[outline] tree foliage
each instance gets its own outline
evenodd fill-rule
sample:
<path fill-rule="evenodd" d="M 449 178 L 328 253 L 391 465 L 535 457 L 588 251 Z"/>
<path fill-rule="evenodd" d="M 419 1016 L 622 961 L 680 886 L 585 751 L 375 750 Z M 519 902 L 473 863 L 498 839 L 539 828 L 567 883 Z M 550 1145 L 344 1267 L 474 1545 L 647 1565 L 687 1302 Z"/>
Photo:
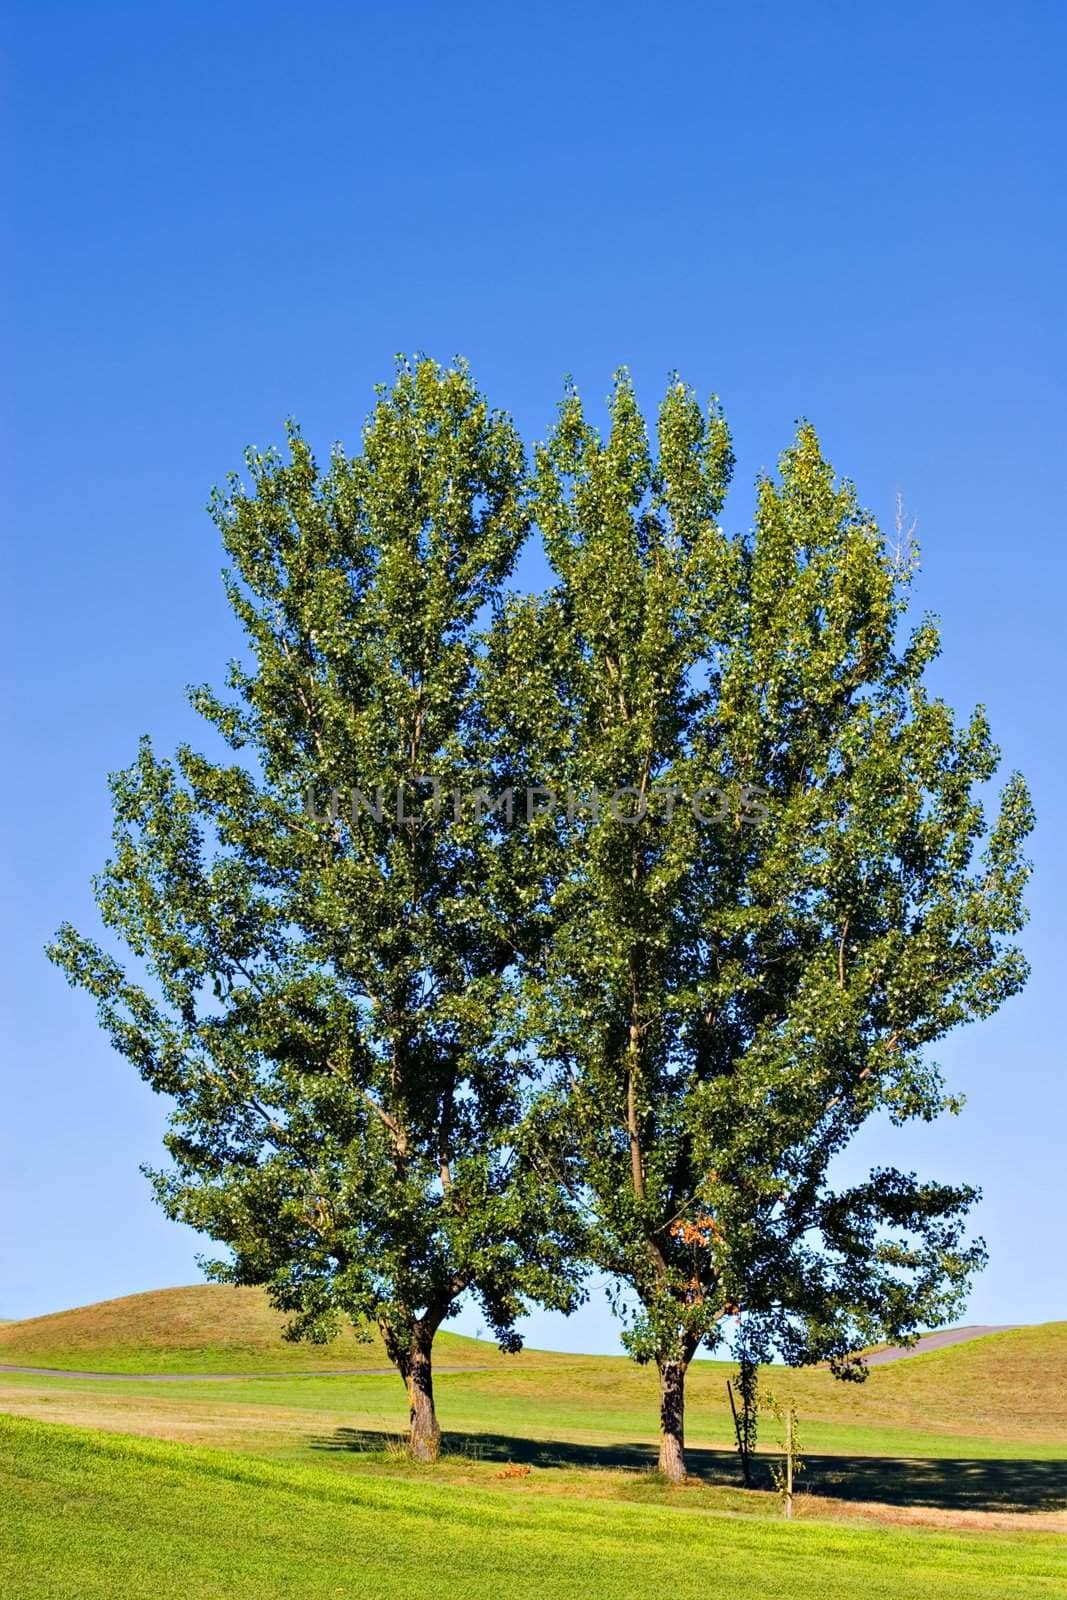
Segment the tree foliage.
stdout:
<path fill-rule="evenodd" d="M 414 1448 L 423 1455 L 436 1451 L 430 1360 L 433 1333 L 467 1290 L 477 1295 L 502 1344 L 517 1346 L 514 1322 L 529 1294 L 550 1305 L 570 1305 L 576 1273 L 568 1218 L 527 1157 L 520 1132 L 533 1085 L 527 1063 L 506 1045 L 505 1028 L 528 892 L 505 833 L 470 814 L 440 816 L 451 790 L 469 791 L 485 770 L 477 630 L 526 537 L 523 448 L 509 420 L 488 408 L 462 366 L 444 372 L 427 360 L 400 366 L 393 390 L 382 394 L 354 459 L 336 449 L 324 473 L 295 428 L 286 455 L 248 453 L 249 486 L 234 478 L 212 506 L 231 563 L 226 590 L 248 641 L 248 660 L 230 671 L 231 701 L 199 688 L 192 701 L 236 754 L 221 762 L 184 747 L 168 762 L 146 740 L 134 765 L 114 778 L 115 854 L 96 884 L 103 921 L 142 964 L 148 981 L 136 982 L 112 955 L 66 926 L 51 952 L 73 981 L 92 991 L 114 1044 L 175 1107 L 166 1143 L 173 1165 L 153 1178 L 166 1211 L 230 1247 L 215 1273 L 239 1283 L 265 1283 L 299 1337 L 328 1338 L 340 1315 L 377 1325 L 411 1392 Z"/>
<path fill-rule="evenodd" d="M 698 1347 L 716 1348 L 741 1313 L 745 1362 L 830 1360 L 840 1376 L 863 1376 L 858 1350 L 950 1319 L 983 1249 L 965 1233 L 975 1190 L 884 1167 L 845 1183 L 838 1158 L 868 1119 L 929 1119 L 958 1108 L 929 1052 L 953 1028 L 989 1015 L 1026 980 L 1019 948 L 1031 807 L 1022 778 L 1010 776 L 989 819 L 983 801 L 999 760 L 982 708 L 961 724 L 927 684 L 939 637 L 930 618 L 906 629 L 911 576 L 803 423 L 776 476 L 760 480 L 753 529 L 731 537 L 720 522 L 734 462 L 723 412 L 672 380 L 651 442 L 630 382 L 618 377 L 603 437 L 571 389 L 529 475 L 515 428 L 477 393 L 466 370 L 417 361 L 382 394 L 354 459 L 337 449 L 323 472 L 295 429 L 286 456 L 254 453 L 213 507 L 231 563 L 226 585 L 249 651 L 231 670 L 231 701 L 201 687 L 193 702 L 233 752 L 220 761 L 186 747 L 161 760 L 149 744 L 114 782 L 115 854 L 96 884 L 104 922 L 142 970 L 65 927 L 51 953 L 94 996 L 115 1045 L 175 1107 L 157 1192 L 167 1210 L 230 1248 L 217 1274 L 267 1286 L 300 1337 L 327 1338 L 341 1315 L 378 1326 L 409 1388 L 418 1453 L 435 1453 L 431 1340 L 462 1294 L 475 1293 L 505 1346 L 526 1298 L 566 1309 L 589 1262 L 620 1284 L 629 1351 L 661 1372 L 662 1469 L 683 1474 L 685 1372 Z M 503 586 L 534 523 L 552 572 L 546 592 L 503 600 Z M 513 821 L 490 797 L 522 788 Z"/>
<path fill-rule="evenodd" d="M 1026 963 L 1010 939 L 1022 925 L 1030 803 L 1021 777 L 1010 777 L 989 828 L 980 797 L 999 760 L 981 707 L 962 727 L 924 682 L 939 639 L 929 619 L 898 645 L 909 582 L 849 484 L 836 481 L 810 426 L 802 425 L 776 480 L 762 479 L 752 533 L 728 538 L 718 521 L 733 463 L 728 430 L 716 403 L 705 414 L 683 384 L 670 384 L 653 448 L 626 375 L 616 383 L 606 438 L 592 428 L 574 391 L 536 462 L 534 512 L 556 580 L 542 602 L 519 604 L 497 633 L 498 672 L 531 709 L 510 721 L 509 738 L 538 751 L 545 784 L 587 796 L 568 827 L 540 839 L 552 909 L 551 933 L 528 975 L 529 1026 L 557 1072 L 558 1146 L 572 1151 L 594 1216 L 593 1256 L 638 1302 L 624 1338 L 637 1360 L 655 1360 L 663 1378 L 663 1469 L 680 1474 L 685 1367 L 701 1343 L 713 1349 L 740 1307 L 752 1349 L 777 1350 L 791 1363 L 829 1357 L 842 1375 L 858 1374 L 857 1349 L 950 1318 L 983 1248 L 963 1237 L 973 1190 L 882 1167 L 861 1183 L 839 1184 L 833 1163 L 868 1117 L 929 1119 L 955 1107 L 927 1050 L 955 1026 L 990 1014 L 1025 981 Z"/>

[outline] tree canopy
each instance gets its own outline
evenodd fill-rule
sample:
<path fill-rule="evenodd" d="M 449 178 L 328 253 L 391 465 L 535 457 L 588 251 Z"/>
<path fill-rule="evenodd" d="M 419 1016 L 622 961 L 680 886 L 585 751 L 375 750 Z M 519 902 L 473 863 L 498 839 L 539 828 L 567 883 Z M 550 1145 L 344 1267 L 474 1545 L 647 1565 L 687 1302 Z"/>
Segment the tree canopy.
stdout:
<path fill-rule="evenodd" d="M 1030 803 L 1021 777 L 1011 776 L 989 829 L 980 795 L 999 760 L 981 707 L 962 727 L 923 681 L 939 639 L 929 618 L 898 644 L 911 575 L 846 483 L 838 483 L 807 423 L 782 459 L 780 478 L 760 481 L 754 530 L 729 538 L 718 522 L 734 460 L 724 417 L 675 381 L 664 397 L 652 446 L 628 378 L 620 376 L 602 439 L 572 391 L 536 461 L 532 507 L 556 581 L 541 601 L 518 604 L 497 631 L 499 701 L 530 708 L 511 719 L 510 738 L 537 758 L 546 786 L 586 797 L 568 825 L 540 837 L 552 908 L 549 934 L 526 973 L 528 1027 L 543 1060 L 556 1066 L 559 1147 L 574 1159 L 592 1216 L 590 1255 L 637 1299 L 624 1339 L 637 1359 L 656 1361 L 663 1381 L 661 1469 L 682 1474 L 684 1371 L 699 1345 L 714 1348 L 740 1312 L 745 1349 L 797 1362 L 830 1358 L 842 1375 L 862 1375 L 855 1351 L 949 1318 L 983 1249 L 963 1236 L 973 1188 L 925 1181 L 887 1166 L 850 1185 L 839 1181 L 833 1163 L 868 1117 L 929 1118 L 956 1107 L 927 1051 L 954 1026 L 989 1014 L 1024 982 L 1027 967 L 1012 938 L 1022 925 Z"/>
<path fill-rule="evenodd" d="M 1019 947 L 1031 802 L 1017 773 L 986 812 L 999 757 L 981 707 L 961 723 L 928 685 L 939 636 L 931 618 L 907 626 L 912 566 L 831 470 L 808 423 L 758 490 L 754 527 L 731 536 L 720 521 L 735 459 L 723 411 L 672 379 L 651 440 L 628 377 L 618 376 L 603 437 L 571 389 L 530 471 L 514 425 L 480 396 L 466 369 L 416 360 L 380 395 L 356 457 L 336 448 L 324 472 L 295 428 L 286 455 L 255 453 L 212 506 L 230 562 L 227 592 L 248 644 L 224 699 L 205 686 L 192 699 L 230 753 L 157 756 L 149 741 L 113 782 L 116 848 L 95 886 L 104 924 L 138 968 L 66 925 L 50 953 L 94 997 L 113 1043 L 173 1105 L 168 1167 L 152 1177 L 165 1209 L 229 1248 L 215 1274 L 266 1286 L 299 1337 L 327 1338 L 342 1315 L 379 1328 L 409 1391 L 415 1453 L 436 1454 L 432 1337 L 464 1293 L 475 1294 L 505 1348 L 527 1301 L 569 1309 L 591 1264 L 622 1286 L 628 1349 L 661 1373 L 661 1470 L 684 1474 L 684 1375 L 695 1353 L 739 1332 L 747 1359 L 830 1360 L 841 1376 L 862 1376 L 862 1347 L 950 1319 L 984 1249 L 965 1232 L 976 1190 L 884 1167 L 845 1182 L 837 1159 L 869 1118 L 899 1123 L 959 1108 L 928 1052 L 949 1030 L 992 1013 L 1027 977 Z M 504 588 L 533 529 L 550 567 L 543 593 L 507 596 Z"/>
<path fill-rule="evenodd" d="M 236 754 L 221 762 L 185 747 L 164 761 L 146 740 L 134 765 L 114 777 L 115 853 L 95 886 L 104 922 L 141 963 L 148 981 L 136 982 L 111 953 L 64 926 L 51 953 L 72 980 L 92 991 L 114 1044 L 175 1107 L 166 1143 L 172 1166 L 153 1177 L 165 1210 L 230 1248 L 213 1271 L 238 1283 L 265 1283 L 299 1336 L 328 1338 L 340 1315 L 380 1327 L 388 1352 L 410 1388 L 413 1449 L 428 1457 L 438 1448 L 430 1363 L 433 1334 L 466 1291 L 476 1295 L 503 1345 L 517 1345 L 514 1323 L 527 1295 L 557 1307 L 571 1304 L 578 1271 L 568 1215 L 522 1150 L 521 1125 L 533 1085 L 526 1061 L 506 1046 L 505 1027 L 524 915 L 522 870 L 509 870 L 507 833 L 447 798 L 474 790 L 485 773 L 476 634 L 526 535 L 523 446 L 509 420 L 489 408 L 462 365 L 445 371 L 424 360 L 401 366 L 393 389 L 382 394 L 354 459 L 337 448 L 323 473 L 295 428 L 286 455 L 248 453 L 249 486 L 234 478 L 212 504 L 230 562 L 226 590 L 248 641 L 248 659 L 230 670 L 231 701 L 197 688 L 192 701 Z"/>

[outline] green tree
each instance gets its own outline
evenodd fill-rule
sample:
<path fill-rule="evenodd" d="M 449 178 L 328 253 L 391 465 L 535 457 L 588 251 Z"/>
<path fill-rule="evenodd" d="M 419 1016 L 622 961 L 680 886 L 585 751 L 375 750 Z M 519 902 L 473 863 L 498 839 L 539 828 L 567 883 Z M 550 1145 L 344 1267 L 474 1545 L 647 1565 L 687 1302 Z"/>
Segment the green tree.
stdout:
<path fill-rule="evenodd" d="M 361 1328 L 376 1324 L 409 1392 L 413 1453 L 432 1460 L 440 1442 L 431 1386 L 433 1335 L 464 1293 L 474 1291 L 503 1346 L 518 1347 L 513 1325 L 527 1295 L 564 1308 L 575 1294 L 569 1219 L 529 1158 L 521 1126 L 535 1085 L 528 1062 L 505 1045 L 509 999 L 531 895 L 507 829 L 450 798 L 475 788 L 490 767 L 480 711 L 477 630 L 526 537 L 523 448 L 508 418 L 490 411 L 462 366 L 445 371 L 424 360 L 400 366 L 394 388 L 381 394 L 355 459 L 336 449 L 324 473 L 294 428 L 287 455 L 248 453 L 249 488 L 234 478 L 212 504 L 230 562 L 226 589 L 249 642 L 246 664 L 231 667 L 232 704 L 201 687 L 192 700 L 238 756 L 216 761 L 187 747 L 161 761 L 146 740 L 134 765 L 114 777 L 115 852 L 95 886 L 104 924 L 142 965 L 131 977 L 113 954 L 64 926 L 49 954 L 98 1001 L 102 1025 L 151 1086 L 176 1102 L 166 1144 L 172 1164 L 152 1177 L 165 1211 L 229 1247 L 230 1258 L 210 1268 L 220 1279 L 266 1286 L 296 1337 L 327 1339 L 345 1315 Z"/>
<path fill-rule="evenodd" d="M 750 1356 L 776 1348 L 790 1362 L 830 1357 L 840 1376 L 863 1376 L 854 1354 L 873 1338 L 898 1338 L 951 1316 L 983 1248 L 963 1235 L 974 1191 L 883 1168 L 858 1185 L 839 1186 L 831 1164 L 867 1118 L 884 1113 L 894 1124 L 956 1108 L 927 1049 L 953 1027 L 990 1014 L 1025 981 L 1026 963 L 1009 939 L 1022 925 L 1030 803 L 1021 777 L 1010 777 L 990 828 L 979 795 L 999 762 L 981 709 L 963 727 L 923 683 L 939 637 L 928 619 L 899 642 L 910 573 L 823 458 L 813 429 L 802 425 L 775 481 L 760 481 L 754 531 L 731 539 L 718 523 L 734 459 L 718 405 L 705 413 L 680 382 L 668 387 L 654 451 L 626 376 L 615 386 L 606 438 L 590 425 L 573 391 L 536 463 L 534 509 L 556 582 L 544 599 L 515 604 L 494 635 L 496 715 L 513 747 L 536 752 L 542 782 L 569 799 L 570 821 L 536 836 L 552 924 L 539 958 L 526 966 L 529 1025 L 556 1077 L 556 1146 L 579 1162 L 579 1197 L 593 1216 L 591 1255 L 636 1305 L 624 1338 L 638 1361 L 655 1361 L 661 1378 L 661 1470 L 675 1480 L 684 1473 L 684 1380 L 695 1351 L 718 1344 L 740 1307 Z"/>

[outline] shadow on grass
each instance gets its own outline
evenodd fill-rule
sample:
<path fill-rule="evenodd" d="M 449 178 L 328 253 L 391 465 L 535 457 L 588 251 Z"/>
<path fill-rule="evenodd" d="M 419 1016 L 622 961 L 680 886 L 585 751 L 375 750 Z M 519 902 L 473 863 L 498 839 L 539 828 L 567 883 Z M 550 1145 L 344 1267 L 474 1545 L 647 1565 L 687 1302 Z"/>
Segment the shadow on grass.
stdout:
<path fill-rule="evenodd" d="M 804 1454 L 805 1469 L 797 1487 L 805 1493 L 847 1500 L 954 1510 L 1034 1512 L 1067 1509 L 1067 1461 L 1053 1460 L 941 1458 L 906 1458 Z M 656 1447 L 639 1443 L 607 1446 L 536 1440 L 497 1434 L 445 1433 L 442 1446 L 446 1453 L 489 1463 L 513 1463 L 545 1468 L 650 1470 L 656 1466 Z M 741 1487 L 738 1462 L 734 1451 L 687 1448 L 688 1473 L 711 1486 Z M 381 1430 L 340 1428 L 330 1435 L 314 1437 L 311 1448 L 332 1451 L 379 1451 L 394 1435 Z M 773 1488 L 770 1466 L 774 1456 L 756 1457 L 754 1488 Z"/>

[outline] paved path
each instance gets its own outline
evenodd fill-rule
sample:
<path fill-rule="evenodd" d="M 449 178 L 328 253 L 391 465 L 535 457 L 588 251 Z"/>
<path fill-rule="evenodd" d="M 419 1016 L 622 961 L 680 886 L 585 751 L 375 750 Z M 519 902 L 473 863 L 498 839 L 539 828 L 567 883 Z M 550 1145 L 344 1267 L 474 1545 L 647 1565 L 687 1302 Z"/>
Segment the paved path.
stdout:
<path fill-rule="evenodd" d="M 141 1382 L 229 1382 L 245 1379 L 289 1379 L 298 1377 L 317 1378 L 332 1376 L 396 1376 L 396 1368 L 346 1368 L 297 1372 L 185 1373 L 152 1373 L 106 1372 L 48 1368 L 0 1363 L 0 1372 L 57 1378 Z M 434 1366 L 434 1374 L 477 1372 L 488 1370 L 484 1367 Z"/>
<path fill-rule="evenodd" d="M 891 1347 L 871 1353 L 866 1357 L 867 1365 L 879 1365 L 1004 1331 L 1010 1331 L 1018 1325 L 974 1325 L 938 1331 L 920 1336 L 915 1345 L 909 1348 L 901 1347 Z"/>
<path fill-rule="evenodd" d="M 142 1382 L 230 1382 L 242 1379 L 288 1379 L 296 1377 L 352 1376 L 392 1376 L 396 1368 L 336 1368 L 328 1371 L 211 1373 L 121 1373 L 47 1368 L 0 1363 L 0 1372 L 58 1378 Z M 891 1347 L 874 1352 L 866 1357 L 867 1365 L 880 1365 L 1011 1329 L 1019 1325 L 974 1325 L 922 1334 L 913 1347 Z M 435 1374 L 482 1372 L 488 1369 L 482 1366 L 434 1366 Z"/>

